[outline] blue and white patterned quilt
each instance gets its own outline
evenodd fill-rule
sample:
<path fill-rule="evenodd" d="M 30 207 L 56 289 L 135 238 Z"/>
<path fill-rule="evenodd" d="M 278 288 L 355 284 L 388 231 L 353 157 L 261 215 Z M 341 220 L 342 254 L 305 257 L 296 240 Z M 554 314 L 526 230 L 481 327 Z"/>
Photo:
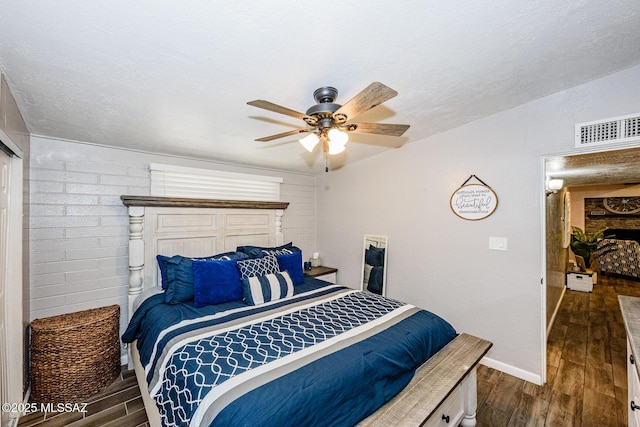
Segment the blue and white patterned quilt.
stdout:
<path fill-rule="evenodd" d="M 436 315 L 398 301 L 315 280 L 298 286 L 293 297 L 256 306 L 250 306 L 237 302 L 194 309 L 187 302 L 181 306 L 163 304 L 160 298 L 147 300 L 135 314 L 123 339 L 126 343 L 137 339 L 142 362 L 146 371 L 150 394 L 156 400 L 164 426 L 219 426 L 352 425 L 370 414 L 400 391 L 411 379 L 416 368 L 456 336 L 453 327 Z"/>

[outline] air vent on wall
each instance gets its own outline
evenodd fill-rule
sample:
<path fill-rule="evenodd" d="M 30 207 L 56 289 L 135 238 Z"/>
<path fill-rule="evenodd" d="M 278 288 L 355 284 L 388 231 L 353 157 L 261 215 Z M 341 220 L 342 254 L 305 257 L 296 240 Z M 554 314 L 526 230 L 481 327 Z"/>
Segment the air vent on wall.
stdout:
<path fill-rule="evenodd" d="M 575 125 L 575 147 L 578 148 L 601 145 L 640 141 L 640 113 L 613 118 L 578 124 Z"/>

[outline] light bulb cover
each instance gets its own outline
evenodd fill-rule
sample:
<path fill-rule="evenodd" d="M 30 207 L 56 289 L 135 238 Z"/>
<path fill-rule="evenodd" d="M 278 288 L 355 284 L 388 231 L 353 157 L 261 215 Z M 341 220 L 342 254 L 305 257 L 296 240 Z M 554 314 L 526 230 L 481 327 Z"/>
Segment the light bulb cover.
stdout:
<path fill-rule="evenodd" d="M 551 190 L 555 191 L 560 190 L 563 186 L 563 180 L 561 179 L 549 179 L 547 183 L 547 186 L 549 190 Z"/>
<path fill-rule="evenodd" d="M 334 144 L 338 145 L 343 146 L 348 142 L 348 134 L 336 128 L 332 128 L 328 133 L 327 135 L 329 139 L 329 143 L 330 145 Z"/>
<path fill-rule="evenodd" d="M 307 151 L 312 152 L 314 148 L 317 144 L 319 142 L 319 138 L 315 133 L 311 133 L 303 138 L 299 139 L 299 141 Z"/>

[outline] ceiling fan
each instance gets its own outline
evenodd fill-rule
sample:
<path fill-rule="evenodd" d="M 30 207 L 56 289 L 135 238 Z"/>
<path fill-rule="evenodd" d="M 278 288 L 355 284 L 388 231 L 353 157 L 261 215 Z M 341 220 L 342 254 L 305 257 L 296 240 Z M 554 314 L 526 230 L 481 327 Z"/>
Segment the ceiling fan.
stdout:
<path fill-rule="evenodd" d="M 305 114 L 278 105 L 265 100 L 254 100 L 246 104 L 300 119 L 306 123 L 306 127 L 257 139 L 255 141 L 266 142 L 280 138 L 305 133 L 310 133 L 299 141 L 310 153 L 321 140 L 324 153 L 331 155 L 344 151 L 348 138 L 347 132 L 400 136 L 410 127 L 409 125 L 378 123 L 362 123 L 354 122 L 355 118 L 361 114 L 396 96 L 397 92 L 381 83 L 375 81 L 342 106 L 334 102 L 338 93 L 337 89 L 327 86 L 317 89 L 313 95 L 317 103 L 308 109 Z"/>

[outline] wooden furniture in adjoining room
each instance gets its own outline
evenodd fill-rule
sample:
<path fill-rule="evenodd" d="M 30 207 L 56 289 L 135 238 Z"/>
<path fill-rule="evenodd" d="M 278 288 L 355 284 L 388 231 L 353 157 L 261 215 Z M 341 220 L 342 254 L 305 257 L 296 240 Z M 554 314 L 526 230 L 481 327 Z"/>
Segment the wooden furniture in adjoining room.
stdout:
<path fill-rule="evenodd" d="M 322 266 L 316 266 L 318 267 L 313 267 L 309 270 L 305 270 L 304 274 L 308 276 L 314 277 L 318 279 L 327 281 L 333 283 L 337 283 L 337 268 Z"/>
<path fill-rule="evenodd" d="M 120 374 L 121 367 L 119 329 L 120 305 L 109 306 L 35 320 L 31 322 L 31 400 L 37 403 L 79 403 L 108 385 Z"/>
<path fill-rule="evenodd" d="M 627 359 L 628 397 L 628 427 L 635 427 L 640 426 L 640 379 L 638 371 L 636 368 L 636 364 L 634 354 L 627 340 Z"/>
<path fill-rule="evenodd" d="M 627 336 L 627 363 L 628 395 L 628 423 L 629 427 L 633 427 L 640 426 L 640 367 L 638 366 L 640 362 L 640 298 L 627 296 L 618 296 L 619 302 Z"/>
<path fill-rule="evenodd" d="M 145 290 L 157 289 L 160 282 L 155 258 L 157 254 L 179 254 L 191 257 L 205 256 L 232 250 L 241 245 L 278 246 L 283 244 L 282 218 L 288 202 L 257 202 L 127 196 L 121 196 L 122 201 L 129 209 L 129 271 L 129 319 L 133 313 L 134 300 Z M 413 380 L 399 395 L 363 421 L 361 425 L 405 425 L 409 422 L 418 425 L 451 425 L 459 423 L 464 426 L 475 426 L 477 400 L 476 377 L 476 366 L 493 344 L 487 341 L 465 334 L 460 334 L 419 368 Z M 145 370 L 140 361 L 135 341 L 130 347 L 130 362 L 135 368 L 150 425 L 160 425 L 160 414 L 148 391 Z M 311 273 L 324 280 L 335 278 L 338 269 L 317 266 Z"/>

